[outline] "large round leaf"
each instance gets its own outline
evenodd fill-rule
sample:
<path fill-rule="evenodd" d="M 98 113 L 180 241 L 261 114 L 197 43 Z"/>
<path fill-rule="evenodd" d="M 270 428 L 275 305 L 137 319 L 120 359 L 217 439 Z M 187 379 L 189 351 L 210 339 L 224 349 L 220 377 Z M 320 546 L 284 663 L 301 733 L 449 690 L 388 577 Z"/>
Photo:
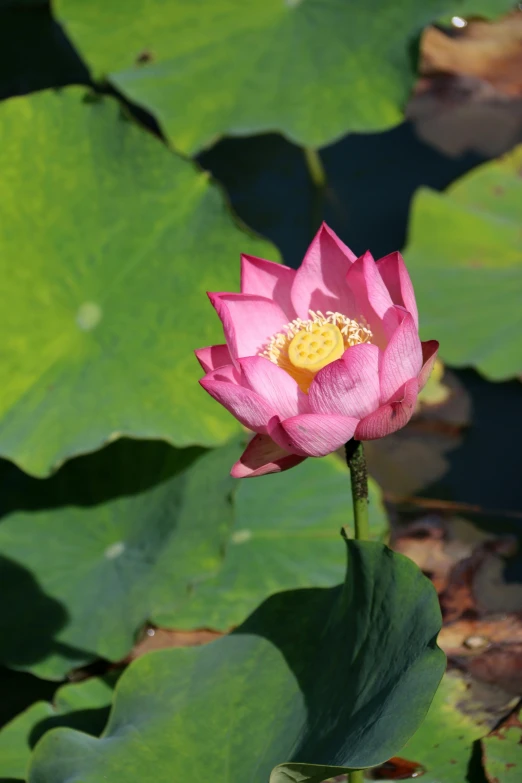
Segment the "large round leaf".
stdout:
<path fill-rule="evenodd" d="M 348 563 L 345 585 L 336 588 L 292 591 L 271 597 L 234 633 L 204 647 L 166 650 L 150 654 L 134 662 L 119 680 L 109 724 L 100 741 L 64 728 L 48 733 L 36 748 L 29 783 L 63 783 L 67 781 L 137 783 L 149 778 L 152 766 L 157 783 L 186 780 L 267 783 L 273 766 L 289 760 L 354 767 L 376 764 L 395 754 L 423 720 L 443 671 L 445 659 L 435 641 L 440 625 L 440 613 L 434 588 L 411 561 L 378 543 L 347 541 Z"/>
<path fill-rule="evenodd" d="M 199 368 L 193 354 L 194 348 L 222 341 L 222 331 L 205 294 L 206 290 L 236 290 L 240 251 L 275 258 L 274 248 L 243 233 L 232 222 L 220 194 L 205 175 L 170 152 L 157 139 L 125 118 L 114 99 L 86 100 L 84 88 L 70 88 L 60 93 L 46 92 L 0 104 L 0 266 L 2 282 L 0 361 L 0 451 L 32 474 L 43 475 L 66 458 L 98 447 L 102 442 L 122 434 L 164 438 L 179 446 L 224 442 L 236 426 L 233 418 L 198 388 Z"/>
<path fill-rule="evenodd" d="M 473 365 L 495 381 L 522 374 L 521 304 L 522 300 L 522 235 L 520 229 L 520 205 L 522 198 L 522 146 L 501 160 L 486 164 L 464 177 L 442 194 L 420 189 L 414 201 L 406 257 L 415 287 L 424 337 L 434 337 L 440 340 L 442 357 L 450 364 L 457 366 Z"/>
<path fill-rule="evenodd" d="M 234 527 L 228 541 L 222 568 L 217 575 L 195 586 L 190 598 L 184 606 L 156 606 L 150 618 L 159 625 L 181 628 L 214 628 L 226 630 L 239 624 L 269 595 L 282 590 L 303 587 L 331 587 L 342 581 L 345 565 L 344 553 L 338 544 L 339 531 L 343 526 L 353 536 L 353 516 L 349 474 L 345 464 L 334 455 L 320 460 L 307 460 L 296 468 L 280 474 L 264 477 L 262 481 L 240 481 L 234 494 Z M 373 539 L 384 540 L 388 531 L 387 519 L 378 486 L 370 481 L 370 529 Z"/>
<path fill-rule="evenodd" d="M 468 0 L 424 0 L 400 0 L 394 3 L 369 3 L 365 0 L 251 0 L 246 6 L 243 0 L 136 0 L 108 5 L 101 0 L 57 0 L 55 6 L 58 17 L 96 76 L 109 75 L 110 80 L 127 98 L 152 112 L 173 144 L 189 155 L 212 143 L 220 134 L 244 135 L 269 130 L 278 130 L 301 145 L 322 146 L 347 132 L 383 128 L 398 123 L 414 79 L 413 41 L 423 25 L 447 10 L 454 12 L 474 5 Z M 504 0 L 488 0 L 491 10 L 505 10 L 511 5 Z"/>
<path fill-rule="evenodd" d="M 101 656 L 116 661 L 128 654 L 140 629 L 157 603 L 174 605 L 185 598 L 188 587 L 212 575 L 220 566 L 223 548 L 232 522 L 232 508 L 229 497 L 233 483 L 228 470 L 238 450 L 238 444 L 201 455 L 201 449 L 176 450 L 161 442 L 139 443 L 123 439 L 98 453 L 68 462 L 56 475 L 44 482 L 25 477 L 10 466 L 4 469 L 2 493 L 4 505 L 28 509 L 12 513 L 0 524 L 0 582 L 9 585 L 9 601 L 4 601 L 0 613 L 0 661 L 14 668 L 29 670 L 47 679 L 62 679 L 70 669 Z"/>
<path fill-rule="evenodd" d="M 0 731 L 0 781 L 8 778 L 25 780 L 32 749 L 43 734 L 58 726 L 71 726 L 93 735 L 99 735 L 106 725 L 115 679 L 113 675 L 103 678 L 90 678 L 83 682 L 64 685 L 57 692 L 52 702 L 38 701 L 14 719 Z"/>

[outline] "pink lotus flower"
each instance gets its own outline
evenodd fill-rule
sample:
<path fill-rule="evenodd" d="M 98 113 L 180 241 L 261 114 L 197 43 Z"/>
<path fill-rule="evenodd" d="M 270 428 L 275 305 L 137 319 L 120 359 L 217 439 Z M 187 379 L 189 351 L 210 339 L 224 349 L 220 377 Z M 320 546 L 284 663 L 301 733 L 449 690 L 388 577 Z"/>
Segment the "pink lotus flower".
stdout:
<path fill-rule="evenodd" d="M 425 385 L 435 361 L 438 343 L 434 340 L 421 343 L 418 333 L 418 316 L 413 288 L 401 255 L 397 251 L 375 262 L 369 251 L 358 259 L 330 228 L 323 223 L 298 270 L 244 254 L 241 259 L 241 293 L 209 293 L 209 297 L 222 322 L 227 343 L 197 350 L 196 355 L 206 374 L 199 383 L 246 427 L 257 433 L 231 471 L 233 477 L 250 477 L 285 470 L 310 457 L 321 457 L 336 450 L 350 439 L 372 440 L 395 432 L 408 422 L 414 410 L 418 392 Z"/>

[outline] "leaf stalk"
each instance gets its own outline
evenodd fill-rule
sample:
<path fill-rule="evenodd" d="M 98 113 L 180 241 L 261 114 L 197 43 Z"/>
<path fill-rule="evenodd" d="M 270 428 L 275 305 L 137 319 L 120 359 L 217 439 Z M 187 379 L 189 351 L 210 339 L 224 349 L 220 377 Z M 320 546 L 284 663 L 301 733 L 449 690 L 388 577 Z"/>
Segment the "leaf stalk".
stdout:
<path fill-rule="evenodd" d="M 354 522 L 354 539 L 359 540 L 367 540 L 369 536 L 368 495 L 368 478 L 366 461 L 362 442 L 353 439 L 345 444 L 345 448 L 347 465 L 350 471 Z M 351 770 L 348 775 L 348 783 L 364 783 L 364 770 Z"/>
<path fill-rule="evenodd" d="M 345 446 L 347 464 L 350 471 L 352 494 L 354 521 L 354 538 L 357 540 L 369 540 L 368 497 L 368 476 L 365 456 L 362 442 L 351 439 Z"/>

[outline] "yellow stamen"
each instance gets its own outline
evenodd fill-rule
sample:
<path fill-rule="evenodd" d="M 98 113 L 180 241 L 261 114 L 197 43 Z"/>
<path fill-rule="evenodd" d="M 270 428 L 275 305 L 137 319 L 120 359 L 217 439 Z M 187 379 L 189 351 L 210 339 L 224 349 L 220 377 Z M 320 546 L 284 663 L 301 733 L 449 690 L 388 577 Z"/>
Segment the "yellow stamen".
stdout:
<path fill-rule="evenodd" d="M 290 374 L 296 381 L 304 392 L 308 392 L 309 387 L 316 373 L 326 365 L 341 357 L 346 349 L 354 345 L 371 341 L 372 333 L 363 318 L 355 321 L 340 313 L 328 311 L 325 316 L 322 312 L 309 310 L 309 320 L 296 319 L 283 327 L 283 331 L 273 336 L 261 354 Z"/>

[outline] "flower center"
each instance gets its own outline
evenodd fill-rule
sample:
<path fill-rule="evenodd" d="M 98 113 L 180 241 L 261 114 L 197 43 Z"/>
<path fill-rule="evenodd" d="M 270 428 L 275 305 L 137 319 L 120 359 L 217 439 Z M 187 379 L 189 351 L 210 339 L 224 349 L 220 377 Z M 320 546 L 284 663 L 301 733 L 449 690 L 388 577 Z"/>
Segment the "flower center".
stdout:
<path fill-rule="evenodd" d="M 331 362 L 341 357 L 345 350 L 343 336 L 340 330 L 335 324 L 325 323 L 320 326 L 313 324 L 311 331 L 303 328 L 292 339 L 288 347 L 288 358 L 294 367 L 306 369 L 315 373 Z"/>
<path fill-rule="evenodd" d="M 354 345 L 371 341 L 372 333 L 362 317 L 357 322 L 340 313 L 328 311 L 325 315 L 319 311 L 309 310 L 309 320 L 297 319 L 284 326 L 282 331 L 274 335 L 260 354 L 282 368 L 294 378 L 302 390 L 306 393 L 316 373 L 325 366 L 341 357 L 346 349 Z"/>

